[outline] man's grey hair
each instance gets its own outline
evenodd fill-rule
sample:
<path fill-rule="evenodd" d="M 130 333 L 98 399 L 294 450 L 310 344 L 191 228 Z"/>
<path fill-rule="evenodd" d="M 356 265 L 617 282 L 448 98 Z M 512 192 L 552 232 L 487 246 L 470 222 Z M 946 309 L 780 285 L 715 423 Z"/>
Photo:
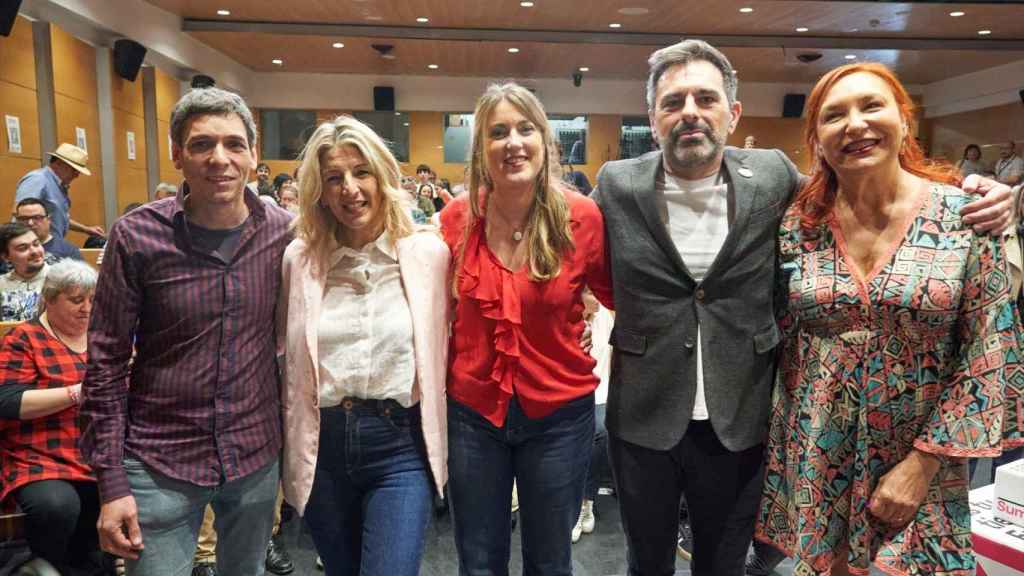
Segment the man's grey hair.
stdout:
<path fill-rule="evenodd" d="M 92 266 L 80 260 L 65 258 L 47 267 L 46 274 L 41 292 L 40 315 L 45 309 L 45 303 L 56 299 L 58 295 L 80 292 L 94 292 L 97 282 L 98 274 Z"/>
<path fill-rule="evenodd" d="M 176 185 L 164 182 L 160 182 L 156 187 L 155 192 L 157 194 L 164 192 L 169 192 L 173 194 L 177 194 L 178 189 Z"/>
<path fill-rule="evenodd" d="M 170 135 L 174 144 L 180 147 L 184 145 L 185 131 L 191 119 L 197 116 L 208 115 L 219 115 L 224 116 L 236 113 L 241 119 L 245 127 L 249 147 L 254 148 L 256 141 L 256 125 L 250 110 L 241 96 L 228 91 L 216 88 L 203 88 L 190 90 L 177 102 L 173 110 L 170 125 Z"/>
<path fill-rule="evenodd" d="M 649 74 L 646 87 L 646 98 L 649 111 L 654 111 L 657 86 L 661 77 L 669 68 L 681 64 L 687 64 L 697 61 L 705 61 L 716 67 L 723 76 L 725 93 L 729 104 L 732 105 L 736 100 L 738 81 L 732 66 L 728 59 L 723 53 L 703 40 L 689 39 L 656 51 L 648 58 Z"/>

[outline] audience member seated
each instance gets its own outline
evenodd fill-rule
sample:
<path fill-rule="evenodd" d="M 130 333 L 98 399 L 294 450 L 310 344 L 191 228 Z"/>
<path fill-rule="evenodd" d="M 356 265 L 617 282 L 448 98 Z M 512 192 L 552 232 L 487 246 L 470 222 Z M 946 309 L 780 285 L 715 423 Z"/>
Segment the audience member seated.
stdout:
<path fill-rule="evenodd" d="M 965 147 L 962 159 L 957 163 L 957 167 L 960 172 L 961 176 L 965 178 L 973 174 L 977 174 L 981 175 L 986 173 L 986 167 L 981 161 L 981 148 L 976 144 L 970 144 Z"/>
<path fill-rule="evenodd" d="M 298 193 L 298 187 L 295 181 L 290 178 L 282 184 L 278 192 L 280 204 L 283 208 L 294 214 L 298 214 L 299 208 Z"/>
<path fill-rule="evenodd" d="M 176 196 L 177 194 L 177 186 L 165 182 L 161 182 L 156 187 L 154 195 L 154 200 L 159 200 Z"/>
<path fill-rule="evenodd" d="M 5 338 L 0 354 L 0 467 L 3 471 L 0 500 L 11 496 L 26 515 L 25 535 L 32 553 L 50 563 L 64 576 L 110 574 L 113 563 L 100 552 L 96 529 L 99 507 L 97 486 L 92 472 L 82 459 L 77 446 L 80 433 L 77 420 L 86 360 L 86 336 L 97 274 L 87 263 L 66 258 L 50 267 L 43 285 L 39 317 L 14 328 Z"/>
<path fill-rule="evenodd" d="M 45 252 L 44 257 L 47 264 L 52 264 L 64 258 L 83 259 L 79 249 L 62 238 L 52 235 L 50 227 L 50 218 L 48 209 L 45 203 L 35 198 L 26 198 L 18 203 L 15 209 L 14 220 L 25 225 L 34 232 L 39 239 Z M 5 262 L 0 262 L 0 274 L 7 274 L 10 270 L 10 265 Z"/>
<path fill-rule="evenodd" d="M 43 245 L 32 230 L 23 224 L 16 222 L 0 225 L 0 254 L 11 268 L 9 272 L 0 277 L 0 321 L 24 321 L 35 317 L 39 300 L 39 296 L 47 270 Z"/>
<path fill-rule="evenodd" d="M 1000 151 L 1000 159 L 994 167 L 995 179 L 1001 183 L 1006 184 L 1012 187 L 1021 183 L 1024 176 L 1024 160 L 1016 152 L 1015 143 L 1011 140 L 1001 146 Z"/>

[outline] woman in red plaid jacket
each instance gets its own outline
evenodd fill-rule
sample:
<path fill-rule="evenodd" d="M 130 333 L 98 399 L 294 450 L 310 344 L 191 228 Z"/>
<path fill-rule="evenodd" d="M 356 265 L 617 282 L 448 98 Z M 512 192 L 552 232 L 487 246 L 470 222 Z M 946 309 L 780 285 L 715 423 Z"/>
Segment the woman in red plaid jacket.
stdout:
<path fill-rule="evenodd" d="M 34 555 L 49 562 L 63 575 L 95 574 L 109 570 L 109 562 L 100 554 L 95 527 L 99 510 L 98 492 L 94 476 L 81 457 L 78 447 L 78 407 L 86 364 L 86 334 L 97 277 L 95 270 L 81 261 L 65 259 L 49 267 L 42 291 L 40 315 L 36 319 L 17 325 L 6 337 L 0 350 L 0 502 L 11 496 L 26 515 L 26 538 Z"/>

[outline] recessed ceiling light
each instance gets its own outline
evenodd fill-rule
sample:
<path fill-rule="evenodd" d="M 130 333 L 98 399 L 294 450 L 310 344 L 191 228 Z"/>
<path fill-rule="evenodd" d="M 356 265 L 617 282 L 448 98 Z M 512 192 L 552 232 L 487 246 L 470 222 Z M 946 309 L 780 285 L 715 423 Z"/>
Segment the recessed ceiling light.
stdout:
<path fill-rule="evenodd" d="M 755 10 L 751 7 L 744 7 L 739 9 L 739 12 L 744 13 L 751 13 Z"/>
<path fill-rule="evenodd" d="M 272 62 L 273 64 L 278 65 L 283 65 L 283 60 L 279 59 L 273 59 Z"/>
<path fill-rule="evenodd" d="M 429 22 L 429 18 L 425 17 L 419 17 L 415 20 L 420 23 L 425 23 Z"/>
<path fill-rule="evenodd" d="M 372 15 L 368 15 L 364 17 L 366 20 L 375 21 L 379 21 L 383 20 L 383 16 Z"/>
<path fill-rule="evenodd" d="M 989 35 L 993 32 L 990 30 L 986 30 L 979 30 L 978 33 L 980 35 Z"/>
<path fill-rule="evenodd" d="M 403 123 L 403 126 L 408 127 L 410 125 L 407 121 L 406 123 Z"/>
<path fill-rule="evenodd" d="M 395 54 L 389 53 L 381 55 L 382 60 L 383 59 L 393 60 L 397 58 Z"/>
<path fill-rule="evenodd" d="M 517 53 L 520 51 L 519 48 L 513 47 L 508 48 L 508 50 L 509 53 Z"/>
<path fill-rule="evenodd" d="M 961 11 L 953 11 L 955 12 L 951 12 L 948 14 L 952 17 L 960 17 L 965 15 L 965 12 Z"/>
<path fill-rule="evenodd" d="M 523 1 L 519 3 L 521 7 L 525 7 L 527 8 L 535 6 L 534 2 L 530 1 Z"/>
<path fill-rule="evenodd" d="M 397 116 L 401 116 L 403 114 L 400 112 L 395 112 L 396 117 Z"/>
<path fill-rule="evenodd" d="M 797 33 L 798 32 L 802 32 L 800 33 L 807 32 L 808 32 L 809 29 L 806 27 L 799 27 L 795 29 Z"/>
<path fill-rule="evenodd" d="M 333 49 L 334 48 L 344 48 L 344 43 L 340 42 L 336 42 L 332 44 Z"/>
<path fill-rule="evenodd" d="M 857 58 L 857 56 L 853 54 L 848 54 L 843 57 L 848 60 L 853 60 Z"/>
<path fill-rule="evenodd" d="M 851 33 L 855 33 L 860 31 L 859 28 L 853 28 L 849 30 Z"/>
<path fill-rule="evenodd" d="M 622 15 L 633 16 L 646 15 L 651 11 L 647 8 L 643 7 L 626 7 L 618 10 L 617 12 Z"/>
<path fill-rule="evenodd" d="M 587 67 L 580 67 L 578 70 L 581 72 L 589 72 L 591 68 Z"/>
<path fill-rule="evenodd" d="M 620 23 L 611 23 L 607 26 L 609 26 L 609 28 L 615 28 L 613 29 L 621 28 L 622 24 Z"/>
<path fill-rule="evenodd" d="M 228 16 L 232 13 L 228 10 L 224 9 L 219 9 L 221 10 L 217 10 L 217 14 L 221 16 Z"/>
<path fill-rule="evenodd" d="M 430 69 L 435 70 L 439 68 L 440 67 L 436 64 L 429 64 L 428 67 Z"/>

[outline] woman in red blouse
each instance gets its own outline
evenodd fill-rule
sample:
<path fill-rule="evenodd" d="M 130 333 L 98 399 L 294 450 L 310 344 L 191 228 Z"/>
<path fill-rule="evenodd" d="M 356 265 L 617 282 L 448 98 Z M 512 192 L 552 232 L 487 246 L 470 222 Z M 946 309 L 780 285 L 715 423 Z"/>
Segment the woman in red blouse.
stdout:
<path fill-rule="evenodd" d="M 510 497 L 513 479 L 517 480 L 525 573 L 549 575 L 571 574 L 571 532 L 580 509 L 594 427 L 594 361 L 579 344 L 584 328 L 583 290 L 588 287 L 606 307 L 612 308 L 610 279 L 605 251 L 603 219 L 595 203 L 562 183 L 551 131 L 540 102 L 526 89 L 511 83 L 490 86 L 478 102 L 475 114 L 469 191 L 478 191 L 455 198 L 441 213 L 442 233 L 453 254 L 455 307 L 448 382 L 449 413 L 448 418 L 450 489 L 461 574 L 507 574 L 510 545 Z"/>
<path fill-rule="evenodd" d="M 33 555 L 50 562 L 61 574 L 92 574 L 109 567 L 99 550 L 96 527 L 99 509 L 98 491 L 94 476 L 83 460 L 78 448 L 80 432 L 77 421 L 86 361 L 86 334 L 97 277 L 95 270 L 81 261 L 65 259 L 49 267 L 42 290 L 40 317 L 17 326 L 7 335 L 0 350 L 0 501 L 11 495 L 26 515 L 26 536 Z"/>

